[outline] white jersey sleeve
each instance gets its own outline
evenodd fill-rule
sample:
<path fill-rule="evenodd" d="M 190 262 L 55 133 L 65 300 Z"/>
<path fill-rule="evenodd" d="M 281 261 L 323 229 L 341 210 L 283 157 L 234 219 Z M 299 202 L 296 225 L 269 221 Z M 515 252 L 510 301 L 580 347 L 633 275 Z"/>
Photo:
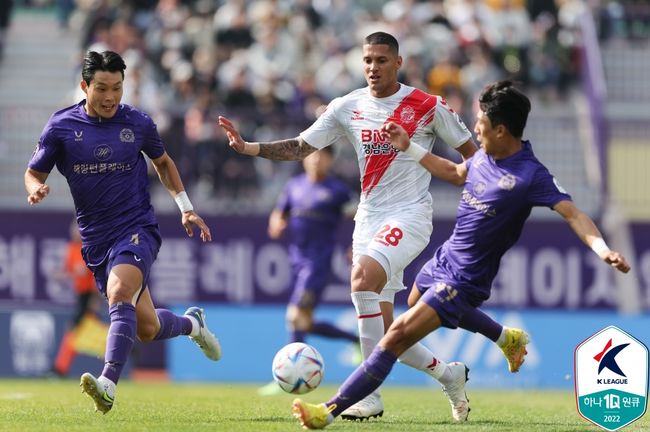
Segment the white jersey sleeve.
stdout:
<path fill-rule="evenodd" d="M 339 97 L 330 102 L 327 108 L 309 128 L 300 133 L 300 137 L 308 144 L 318 149 L 323 148 L 341 141 L 348 141 L 346 130 L 337 117 L 337 112 L 343 99 Z"/>
<path fill-rule="evenodd" d="M 459 147 L 472 137 L 471 133 L 455 111 L 451 108 L 443 98 L 439 98 L 437 103 L 436 110 L 432 125 L 436 135 L 440 137 L 448 145 L 453 148 Z"/>

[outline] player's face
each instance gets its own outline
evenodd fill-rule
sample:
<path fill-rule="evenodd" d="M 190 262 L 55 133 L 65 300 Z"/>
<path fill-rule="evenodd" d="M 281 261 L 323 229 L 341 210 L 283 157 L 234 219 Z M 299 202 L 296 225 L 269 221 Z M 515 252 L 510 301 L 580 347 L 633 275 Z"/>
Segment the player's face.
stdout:
<path fill-rule="evenodd" d="M 363 47 L 363 63 L 364 75 L 372 95 L 376 97 L 386 97 L 392 95 L 399 89 L 399 85 L 397 81 L 397 75 L 402 63 L 402 58 L 390 49 L 389 45 L 379 44 L 365 44 Z"/>
<path fill-rule="evenodd" d="M 496 149 L 496 130 L 492 126 L 491 121 L 480 108 L 477 114 L 477 119 L 474 130 L 476 137 L 480 144 L 487 154 L 493 154 Z"/>
<path fill-rule="evenodd" d="M 123 80 L 121 72 L 117 72 L 97 71 L 89 85 L 82 80 L 81 87 L 86 95 L 86 110 L 89 116 L 93 117 L 112 118 L 115 114 L 117 110 L 123 94 Z"/>

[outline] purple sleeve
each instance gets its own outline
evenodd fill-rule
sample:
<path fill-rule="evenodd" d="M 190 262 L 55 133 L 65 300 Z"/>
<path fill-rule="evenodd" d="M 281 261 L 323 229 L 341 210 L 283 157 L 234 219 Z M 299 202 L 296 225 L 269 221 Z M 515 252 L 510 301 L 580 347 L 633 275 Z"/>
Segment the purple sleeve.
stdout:
<path fill-rule="evenodd" d="M 50 173 L 57 161 L 59 155 L 60 145 L 59 139 L 55 136 L 54 129 L 48 121 L 40 137 L 36 148 L 28 164 L 28 167 L 36 171 L 46 173 Z"/>
<path fill-rule="evenodd" d="M 165 153 L 165 149 L 159 134 L 157 130 L 157 126 L 149 116 L 143 114 L 144 118 L 145 137 L 142 151 L 151 159 L 156 159 L 160 157 Z"/>
<path fill-rule="evenodd" d="M 536 172 L 532 180 L 529 190 L 528 199 L 533 206 L 543 206 L 552 208 L 559 202 L 565 200 L 572 200 L 571 196 L 561 187 L 557 181 L 549 172 L 546 168 L 539 168 Z"/>

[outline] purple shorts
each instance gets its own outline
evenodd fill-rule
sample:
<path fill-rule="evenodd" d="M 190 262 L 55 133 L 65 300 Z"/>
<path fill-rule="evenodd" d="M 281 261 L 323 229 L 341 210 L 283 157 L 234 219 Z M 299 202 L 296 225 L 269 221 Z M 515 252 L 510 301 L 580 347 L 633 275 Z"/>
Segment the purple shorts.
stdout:
<path fill-rule="evenodd" d="M 331 256 L 314 259 L 303 259 L 292 264 L 293 280 L 293 289 L 288 303 L 301 308 L 307 308 L 312 309 L 316 307 L 320 300 L 329 280 L 330 276 Z"/>
<path fill-rule="evenodd" d="M 436 255 L 424 265 L 415 278 L 415 285 L 422 294 L 421 300 L 431 307 L 438 313 L 442 326 L 453 329 L 458 327 L 459 321 L 467 312 L 480 306 L 485 299 L 482 294 L 478 296 L 472 294 L 477 291 L 471 284 L 460 281 L 454 275 L 444 258 Z"/>
<path fill-rule="evenodd" d="M 143 286 L 146 287 L 150 271 L 161 245 L 161 239 L 157 228 L 142 227 L 111 243 L 84 247 L 82 251 L 83 256 L 94 275 L 97 287 L 103 296 L 107 298 L 107 281 L 112 268 L 120 264 L 129 264 L 138 267 L 143 275 Z"/>

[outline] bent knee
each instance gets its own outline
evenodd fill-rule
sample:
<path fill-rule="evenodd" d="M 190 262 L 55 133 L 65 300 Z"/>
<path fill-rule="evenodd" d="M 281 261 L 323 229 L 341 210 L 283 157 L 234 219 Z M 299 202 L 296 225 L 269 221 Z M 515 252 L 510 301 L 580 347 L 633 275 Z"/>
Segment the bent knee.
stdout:
<path fill-rule="evenodd" d="M 148 342 L 153 341 L 158 334 L 160 329 L 160 326 L 153 323 L 149 324 L 139 325 L 137 329 L 137 335 L 139 339 L 143 342 Z"/>
<path fill-rule="evenodd" d="M 312 317 L 310 313 L 306 311 L 301 309 L 296 308 L 289 310 L 286 317 L 287 323 L 291 329 L 301 331 L 307 331 L 311 330 L 312 324 Z"/>

